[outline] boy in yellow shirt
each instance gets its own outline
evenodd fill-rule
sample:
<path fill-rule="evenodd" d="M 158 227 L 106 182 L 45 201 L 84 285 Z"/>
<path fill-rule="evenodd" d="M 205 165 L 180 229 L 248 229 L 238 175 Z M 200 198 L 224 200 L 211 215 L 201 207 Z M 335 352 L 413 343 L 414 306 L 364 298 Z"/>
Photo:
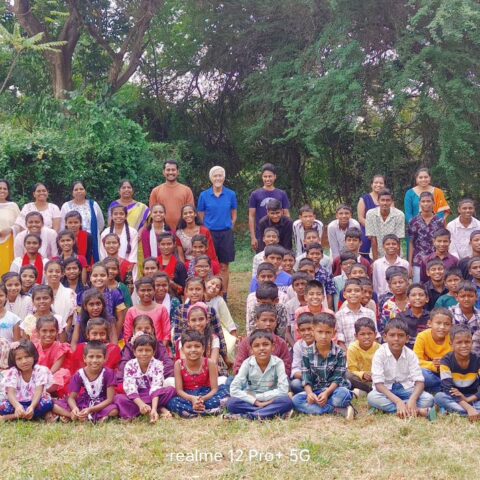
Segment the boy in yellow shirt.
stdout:
<path fill-rule="evenodd" d="M 450 337 L 450 330 L 453 324 L 453 315 L 447 308 L 435 308 L 430 314 L 430 319 L 428 323 L 429 329 L 423 331 L 418 334 L 414 346 L 414 351 L 418 358 L 425 381 L 425 391 L 434 394 L 438 393 L 441 389 L 440 368 L 440 360 L 446 355 L 452 351 L 452 347 Z"/>
<path fill-rule="evenodd" d="M 349 345 L 347 352 L 347 378 L 351 383 L 354 393 L 357 397 L 364 396 L 372 390 L 372 378 L 371 373 L 372 361 L 374 354 L 380 346 L 376 341 L 377 333 L 374 321 L 370 318 L 366 317 L 361 317 L 354 324 L 356 340 Z"/>

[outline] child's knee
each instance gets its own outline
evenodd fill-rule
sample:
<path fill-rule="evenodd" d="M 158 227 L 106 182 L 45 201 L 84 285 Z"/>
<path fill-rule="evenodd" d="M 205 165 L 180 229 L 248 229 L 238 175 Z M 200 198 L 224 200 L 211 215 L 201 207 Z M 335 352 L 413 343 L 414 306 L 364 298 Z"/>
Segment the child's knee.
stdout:
<path fill-rule="evenodd" d="M 334 392 L 332 395 L 331 400 L 333 406 L 342 408 L 343 407 L 348 406 L 348 404 L 350 404 L 352 397 L 352 393 L 345 387 L 338 387 Z"/>

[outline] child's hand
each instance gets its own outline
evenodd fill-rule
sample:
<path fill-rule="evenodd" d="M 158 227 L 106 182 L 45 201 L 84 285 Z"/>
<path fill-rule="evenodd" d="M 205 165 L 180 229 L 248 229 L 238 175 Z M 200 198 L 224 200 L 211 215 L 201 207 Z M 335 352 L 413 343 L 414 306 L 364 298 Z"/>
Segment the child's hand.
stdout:
<path fill-rule="evenodd" d="M 450 394 L 455 397 L 459 400 L 465 400 L 465 398 L 463 394 L 456 388 L 452 388 L 451 390 L 450 388 Z"/>
<path fill-rule="evenodd" d="M 316 394 L 312 392 L 307 394 L 307 403 L 310 404 L 314 404 L 318 403 L 318 398 Z"/>
<path fill-rule="evenodd" d="M 75 407 L 75 408 L 71 410 L 72 419 L 79 419 L 80 417 L 80 411 L 78 407 Z"/>
<path fill-rule="evenodd" d="M 158 421 L 159 417 L 159 415 L 156 409 L 151 409 L 150 414 L 150 423 L 156 423 Z"/>
<path fill-rule="evenodd" d="M 34 408 L 30 405 L 25 411 L 23 419 L 24 418 L 28 420 L 32 419 L 34 414 Z"/>
<path fill-rule="evenodd" d="M 140 406 L 140 412 L 143 416 L 144 415 L 150 414 L 151 410 L 151 407 L 148 405 L 144 403 Z"/>
<path fill-rule="evenodd" d="M 397 410 L 397 416 L 400 418 L 406 418 L 410 415 L 408 415 L 408 410 L 407 406 L 403 401 L 399 400 L 396 404 Z"/>
<path fill-rule="evenodd" d="M 15 413 L 16 418 L 24 418 L 26 412 L 25 411 L 22 405 L 20 405 L 16 407 L 15 410 L 14 415 Z"/>
<path fill-rule="evenodd" d="M 467 411 L 468 418 L 470 422 L 474 422 L 480 420 L 480 412 L 475 409 L 474 407 L 470 406 L 466 409 Z"/>
<path fill-rule="evenodd" d="M 323 406 L 324 406 L 327 404 L 328 398 L 329 398 L 327 393 L 325 391 L 318 395 L 317 400 L 318 405 Z"/>
<path fill-rule="evenodd" d="M 415 417 L 417 417 L 417 410 L 416 401 L 409 399 L 406 405 L 407 407 L 407 412 L 408 416 Z"/>
<path fill-rule="evenodd" d="M 371 373 L 365 372 L 364 373 L 362 377 L 362 379 L 368 382 L 371 382 L 372 380 L 372 378 Z"/>
<path fill-rule="evenodd" d="M 440 363 L 441 359 L 439 358 L 435 358 L 437 359 L 433 359 L 432 362 L 437 370 L 438 371 L 440 367 Z"/>
<path fill-rule="evenodd" d="M 263 408 L 272 403 L 273 402 L 273 398 L 272 400 L 265 401 L 261 401 L 257 400 L 255 401 L 254 406 L 261 408 Z"/>
<path fill-rule="evenodd" d="M 195 401 L 192 404 L 195 411 L 201 412 L 205 411 L 205 407 L 204 402 L 202 397 L 195 397 Z"/>

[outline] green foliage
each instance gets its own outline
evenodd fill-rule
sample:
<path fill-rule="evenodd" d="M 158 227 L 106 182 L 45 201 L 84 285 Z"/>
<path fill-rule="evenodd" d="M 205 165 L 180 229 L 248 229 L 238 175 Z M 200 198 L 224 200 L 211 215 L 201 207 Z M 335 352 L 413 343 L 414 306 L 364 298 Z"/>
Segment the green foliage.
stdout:
<path fill-rule="evenodd" d="M 150 144 L 145 138 L 146 134 L 139 125 L 125 117 L 121 110 L 113 106 L 99 106 L 81 96 L 78 96 L 60 105 L 57 101 L 45 106 L 45 119 L 39 116 L 41 121 L 29 126 L 28 130 L 20 125 L 0 124 L 0 176 L 6 177 L 13 184 L 13 196 L 20 204 L 29 200 L 31 188 L 36 181 L 43 181 L 51 188 L 53 199 L 56 203 L 61 203 L 69 198 L 72 183 L 78 179 L 84 180 L 91 196 L 105 206 L 110 202 L 122 178 L 130 178 L 137 187 L 139 200 L 148 201 L 149 190 L 161 181 L 162 160 L 177 154 L 173 145 Z"/>

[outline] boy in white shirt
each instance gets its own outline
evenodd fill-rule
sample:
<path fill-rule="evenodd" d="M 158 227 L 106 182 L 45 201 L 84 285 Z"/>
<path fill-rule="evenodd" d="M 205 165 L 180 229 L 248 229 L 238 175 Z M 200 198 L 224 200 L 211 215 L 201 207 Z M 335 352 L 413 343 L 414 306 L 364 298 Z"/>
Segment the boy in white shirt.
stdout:
<path fill-rule="evenodd" d="M 385 343 L 375 352 L 372 363 L 372 379 L 373 389 L 367 396 L 369 406 L 387 413 L 394 413 L 401 418 L 420 416 L 434 420 L 436 414 L 433 405 L 433 396 L 428 393 L 424 392 L 424 378 L 421 371 L 418 358 L 414 352 L 405 346 L 408 340 L 408 326 L 403 320 L 393 319 L 385 325 L 384 336 Z"/>

